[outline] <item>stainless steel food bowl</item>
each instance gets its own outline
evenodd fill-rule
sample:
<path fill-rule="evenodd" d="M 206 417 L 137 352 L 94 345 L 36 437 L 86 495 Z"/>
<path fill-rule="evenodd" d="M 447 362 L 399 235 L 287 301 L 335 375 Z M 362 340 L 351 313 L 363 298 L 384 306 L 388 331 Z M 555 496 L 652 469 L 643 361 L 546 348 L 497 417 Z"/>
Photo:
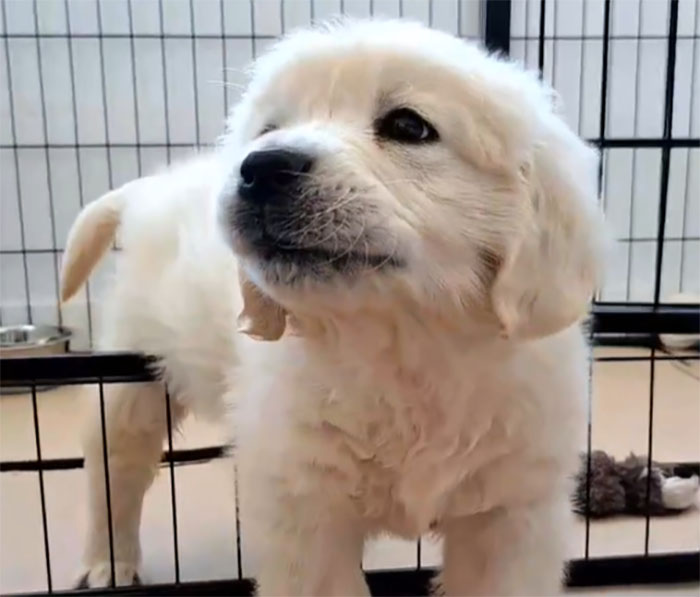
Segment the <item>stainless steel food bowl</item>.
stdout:
<path fill-rule="evenodd" d="M 0 327 L 0 354 L 3 358 L 12 357 L 25 357 L 67 353 L 71 332 L 67 328 L 45 325 L 17 325 L 13 326 Z"/>
<path fill-rule="evenodd" d="M 47 325 L 17 325 L 0 327 L 0 357 L 5 358 L 30 357 L 63 354 L 69 351 L 69 342 L 72 335 L 71 331 L 66 328 Z M 29 388 L 15 387 L 5 387 L 0 390 L 0 394 L 14 394 L 27 392 Z M 36 387 L 38 391 L 49 389 L 48 387 Z"/>

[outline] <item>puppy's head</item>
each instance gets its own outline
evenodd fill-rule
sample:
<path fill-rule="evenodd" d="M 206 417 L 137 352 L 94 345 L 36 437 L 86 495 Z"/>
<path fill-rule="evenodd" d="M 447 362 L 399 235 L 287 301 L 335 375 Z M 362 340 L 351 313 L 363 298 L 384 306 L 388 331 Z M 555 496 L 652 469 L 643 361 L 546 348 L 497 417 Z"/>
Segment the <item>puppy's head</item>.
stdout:
<path fill-rule="evenodd" d="M 293 311 L 357 308 L 400 298 L 460 321 L 491 319 L 506 335 L 524 337 L 547 335 L 574 323 L 583 313 L 598 278 L 602 228 L 598 218 L 595 187 L 596 155 L 552 112 L 552 94 L 531 75 L 445 34 L 412 24 L 376 21 L 347 24 L 298 33 L 286 39 L 258 61 L 247 93 L 233 112 L 223 152 L 230 175 L 220 203 L 222 225 L 247 274 L 264 293 Z"/>

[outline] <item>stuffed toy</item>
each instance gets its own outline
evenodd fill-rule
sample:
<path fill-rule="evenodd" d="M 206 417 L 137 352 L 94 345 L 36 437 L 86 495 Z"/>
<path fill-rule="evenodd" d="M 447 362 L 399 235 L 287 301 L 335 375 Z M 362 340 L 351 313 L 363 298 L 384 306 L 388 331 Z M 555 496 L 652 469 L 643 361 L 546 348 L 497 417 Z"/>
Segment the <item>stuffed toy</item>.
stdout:
<path fill-rule="evenodd" d="M 591 453 L 590 468 L 590 485 L 587 481 L 588 462 L 586 453 L 581 455 L 581 465 L 576 478 L 576 487 L 573 499 L 573 508 L 576 513 L 584 515 L 588 512 L 592 519 L 621 514 L 636 515 L 647 515 L 647 488 L 649 488 L 649 515 L 656 516 L 677 513 L 696 505 L 699 483 L 698 475 L 691 470 L 684 470 L 683 466 L 663 465 L 652 461 L 650 475 L 647 466 L 647 458 L 632 454 L 622 461 L 617 460 L 603 451 L 598 450 Z M 587 507 L 587 494 L 590 490 Z"/>

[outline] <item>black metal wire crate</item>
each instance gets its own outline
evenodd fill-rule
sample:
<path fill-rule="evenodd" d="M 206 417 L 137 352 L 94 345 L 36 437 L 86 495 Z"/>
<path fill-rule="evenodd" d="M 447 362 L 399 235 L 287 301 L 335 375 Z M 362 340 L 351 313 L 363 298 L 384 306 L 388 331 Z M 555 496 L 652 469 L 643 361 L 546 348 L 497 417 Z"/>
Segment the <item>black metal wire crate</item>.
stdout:
<path fill-rule="evenodd" d="M 0 388 L 23 390 L 11 400 L 0 395 L 0 418 L 12 408 L 22 410 L 23 430 L 4 428 L 0 466 L 0 500 L 22 507 L 0 510 L 5 523 L 22 515 L 39 554 L 23 574 L 30 584 L 4 582 L 21 559 L 11 552 L 24 550 L 22 538 L 10 537 L 0 517 L 0 593 L 14 594 L 249 595 L 254 591 L 245 562 L 245 519 L 239 516 L 235 485 L 227 495 L 227 574 L 198 577 L 188 549 L 187 485 L 180 472 L 234 458 L 220 441 L 182 447 L 170 420 L 170 397 L 163 387 L 163 407 L 168 415 L 168 435 L 161 462 L 160 502 L 168 508 L 159 514 L 160 543 L 169 571 L 157 573 L 158 584 L 76 591 L 56 572 L 81 556 L 55 520 L 69 510 L 53 488 L 60 475 L 82 475 L 83 458 L 53 449 L 56 433 L 43 413 L 46 388 L 88 388 L 100 405 L 102 434 L 105 438 L 105 395 L 113 385 L 155 381 L 152 356 L 89 352 L 98 325 L 93 313 L 100 297 L 100 276 L 92 282 L 76 308 L 58 304 L 59 266 L 69 225 L 81 207 L 107 190 L 215 141 L 227 110 L 239 94 L 243 67 L 283 32 L 337 14 L 410 18 L 483 43 L 539 72 L 562 96 L 567 120 L 600 151 L 599 191 L 617 236 L 610 280 L 595 299 L 587 329 L 593 347 L 586 469 L 590 484 L 592 454 L 599 446 L 596 383 L 616 374 L 626 379 L 622 392 L 634 392 L 636 445 L 650 469 L 674 408 L 665 379 L 673 371 L 691 392 L 700 393 L 698 346 L 674 351 L 664 345 L 664 336 L 700 334 L 700 304 L 666 304 L 673 292 L 700 292 L 700 113 L 695 105 L 700 61 L 700 3 L 681 0 L 276 0 L 1 0 L 0 159 L 3 232 L 0 237 L 0 325 L 46 323 L 77 329 L 71 355 L 0 359 Z M 644 515 L 629 523 L 634 544 L 630 549 L 606 547 L 603 526 L 590 515 L 590 486 L 580 524 L 580 547 L 568 566 L 569 587 L 700 581 L 700 540 L 671 547 L 655 544 L 658 520 L 651 515 L 649 485 Z M 411 557 L 398 567 L 367 570 L 373 595 L 425 595 L 436 563 L 426 538 L 408 547 Z M 685 476 L 700 474 L 700 455 L 688 450 L 663 462 Z M 8 451 L 11 434 L 32 447 L 22 452 Z M 106 441 L 103 443 L 106 488 L 110 488 Z M 28 491 L 14 494 L 15 481 Z M 22 500 L 34 490 L 37 502 Z"/>

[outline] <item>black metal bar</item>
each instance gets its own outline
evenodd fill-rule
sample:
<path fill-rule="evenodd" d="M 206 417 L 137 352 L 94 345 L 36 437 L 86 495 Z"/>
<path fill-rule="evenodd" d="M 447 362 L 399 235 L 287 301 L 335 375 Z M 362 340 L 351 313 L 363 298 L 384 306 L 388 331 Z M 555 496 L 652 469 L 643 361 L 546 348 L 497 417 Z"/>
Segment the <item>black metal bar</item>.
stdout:
<path fill-rule="evenodd" d="M 530 41 L 529 33 L 530 27 L 530 7 L 531 3 L 530 0 L 524 0 L 525 8 L 525 18 L 524 35 L 522 40 L 524 44 L 524 64 L 529 70 L 530 66 L 530 61 L 529 57 L 530 53 L 529 49 L 530 45 L 529 41 Z M 518 39 L 518 36 L 511 35 L 511 41 Z"/>
<path fill-rule="evenodd" d="M 616 242 L 627 243 L 650 242 L 657 242 L 656 237 L 640 237 L 634 238 L 626 237 L 616 239 L 615 238 Z M 679 242 L 683 243 L 687 241 L 700 241 L 700 236 L 692 236 L 672 237 L 666 236 L 663 242 Z"/>
<path fill-rule="evenodd" d="M 647 443 L 647 473 L 645 493 L 645 522 L 644 545 L 644 556 L 648 555 L 649 551 L 651 522 L 651 512 L 650 508 L 651 502 L 651 480 L 653 441 L 654 403 L 655 391 L 655 374 L 656 370 L 655 363 L 655 356 L 656 349 L 652 346 L 650 358 L 649 395 L 648 432 Z"/>
<path fill-rule="evenodd" d="M 20 249 L 0 249 L 0 255 L 21 255 L 22 253 L 31 254 L 53 254 L 55 253 L 62 254 L 65 249 L 48 247 L 46 248 L 33 248 L 24 250 Z M 635 238 L 627 237 L 616 238 L 614 242 L 623 243 L 642 243 L 657 242 L 656 237 L 637 237 Z M 684 243 L 689 241 L 700 242 L 700 236 L 694 236 L 693 235 L 680 237 L 667 237 L 663 240 L 667 243 L 672 242 L 677 242 Z M 121 251 L 118 247 L 115 251 Z"/>
<path fill-rule="evenodd" d="M 180 148 L 215 147 L 213 144 L 205 143 L 198 145 L 192 142 L 169 142 L 152 142 L 130 143 L 125 142 L 95 143 L 48 143 L 44 144 L 30 143 L 6 143 L 0 144 L 0 149 L 14 150 L 19 149 L 42 149 L 46 148 L 53 149 L 90 149 L 123 148 L 127 149 L 142 148 L 165 148 L 169 147 Z M 587 138 L 588 142 L 602 149 L 611 148 L 700 148 L 700 138 L 630 138 L 621 137 L 617 138 Z"/>
<path fill-rule="evenodd" d="M 582 1 L 581 8 L 582 38 L 580 48 L 581 53 L 579 61 L 579 72 L 578 98 L 577 123 L 577 131 L 580 136 L 582 133 L 582 123 L 584 99 L 585 97 L 583 91 L 584 87 L 585 61 L 585 43 L 587 39 L 586 18 L 586 3 Z"/>
<path fill-rule="evenodd" d="M 152 381 L 157 379 L 158 358 L 133 353 L 79 353 L 75 354 L 36 357 L 8 358 L 0 359 L 0 386 L 11 386 L 96 383 L 101 379 L 108 383 L 132 381 Z M 700 328 L 700 305 L 663 305 L 655 309 L 652 305 L 607 303 L 594 305 L 592 316 L 592 324 L 596 334 L 653 334 L 670 333 L 674 334 L 697 333 Z"/>
<path fill-rule="evenodd" d="M 692 129 L 692 124 L 694 121 L 694 110 L 696 102 L 692 100 L 696 74 L 695 64 L 697 52 L 697 46 L 698 36 L 694 36 L 692 40 L 689 90 L 691 99 L 689 108 L 688 131 L 690 136 Z M 692 152 L 688 149 L 686 159 L 686 174 L 685 176 L 682 225 L 682 234 L 685 236 L 687 228 L 689 199 L 691 186 L 690 184 L 691 162 Z M 685 286 L 683 273 L 685 268 L 686 250 L 686 243 L 681 244 L 681 251 L 679 267 L 679 290 L 683 291 Z M 700 11 L 696 5 L 696 26 L 700 19 Z"/>
<path fill-rule="evenodd" d="M 544 78 L 544 65 L 545 43 L 546 4 L 545 0 L 540 0 L 539 28 L 538 41 L 538 69 L 540 78 Z"/>
<path fill-rule="evenodd" d="M 195 125 L 195 138 L 198 146 L 201 142 L 200 121 L 199 108 L 198 81 L 197 50 L 196 44 L 197 38 L 195 31 L 195 16 L 193 0 L 189 1 L 190 24 L 192 37 L 191 42 L 192 81 L 193 87 L 193 93 Z"/>
<path fill-rule="evenodd" d="M 84 458 L 58 458 L 54 459 L 31 460 L 19 461 L 0 461 L 0 473 L 11 472 L 25 472 L 71 470 L 84 468 Z M 168 451 L 163 454 L 160 462 L 161 466 L 169 466 L 171 462 L 176 466 L 203 463 L 226 456 L 227 452 L 225 446 L 208 447 Z"/>
<path fill-rule="evenodd" d="M 601 334 L 594 337 L 592 341 L 593 345 L 598 346 L 619 346 L 649 348 L 653 346 L 660 348 L 663 346 L 659 336 L 655 334 Z M 596 360 L 600 360 L 599 356 Z"/>
<path fill-rule="evenodd" d="M 652 357 L 651 354 L 647 356 L 618 356 L 596 357 L 594 362 L 648 362 L 652 361 Z M 700 354 L 687 355 L 684 354 L 678 355 L 658 356 L 654 355 L 653 360 L 655 361 L 667 361 L 671 362 L 686 361 L 693 361 L 700 360 Z"/>
<path fill-rule="evenodd" d="M 59 143 L 37 144 L 0 144 L 0 149 L 11 149 L 15 148 L 22 149 L 42 149 L 46 147 L 53 149 L 70 149 L 74 148 L 91 149 L 99 149 L 118 148 L 133 149 L 137 147 L 144 148 L 165 148 L 169 147 L 186 148 L 196 148 L 198 144 L 194 143 L 177 142 L 173 143 L 166 140 L 165 142 L 154 142 L 132 143 L 120 142 L 98 143 Z"/>
<path fill-rule="evenodd" d="M 168 91 L 167 63 L 165 46 L 164 21 L 163 0 L 158 0 L 159 30 L 161 35 L 160 42 L 162 76 L 163 96 L 164 105 L 165 133 L 166 162 L 170 165 L 171 157 L 171 146 L 170 125 Z"/>
<path fill-rule="evenodd" d="M 591 521 L 590 512 L 590 504 L 592 456 L 592 437 L 593 393 L 592 389 L 593 367 L 592 352 L 589 363 L 588 378 L 589 383 L 587 401 L 586 454 L 586 489 L 585 514 L 584 559 L 588 560 L 590 556 Z M 601 90 L 601 107 L 598 133 L 601 149 L 606 138 L 607 90 L 607 82 L 609 62 L 608 57 L 610 34 L 610 0 L 605 0 L 603 19 L 604 23 L 603 40 Z M 601 196 L 604 184 L 604 163 L 605 153 L 599 156 L 597 179 L 597 188 L 599 197 Z M 598 306 L 594 305 L 592 324 L 589 331 L 589 340 L 592 340 L 596 331 L 596 326 L 600 326 L 601 320 L 596 310 Z M 585 26 L 585 14 L 582 25 Z M 539 31 L 542 36 L 544 31 Z"/>
<path fill-rule="evenodd" d="M 601 137 L 597 139 L 589 139 L 589 142 L 601 148 L 684 148 L 682 147 L 695 148 L 700 147 L 700 139 L 696 138 L 618 138 L 607 138 Z M 603 111 L 601 109 L 601 119 Z"/>
<path fill-rule="evenodd" d="M 671 0 L 669 18 L 668 35 L 663 138 L 672 138 L 674 103 L 676 52 L 678 24 L 678 0 Z M 660 201 L 659 206 L 653 304 L 655 311 L 660 302 L 666 221 L 670 172 L 670 148 L 666 147 L 662 151 Z M 653 454 L 653 432 L 655 392 L 655 347 L 651 347 L 650 376 L 649 413 L 647 448 L 647 471 L 651 471 Z M 651 474 L 647 475 L 645 503 L 646 507 L 644 554 L 649 555 L 650 531 Z"/>
<path fill-rule="evenodd" d="M 49 39 L 64 39 L 72 37 L 78 39 L 127 39 L 131 36 L 127 33 L 83 33 L 75 32 L 73 33 L 41 33 L 38 37 Z M 143 33 L 133 34 L 136 39 L 172 39 L 189 40 L 194 36 L 190 33 L 168 33 L 160 32 L 158 33 Z M 34 39 L 38 35 L 29 33 L 6 33 L 0 33 L 0 39 Z M 251 35 L 239 34 L 227 34 L 225 39 L 240 40 L 249 40 Z M 207 39 L 218 40 L 221 36 L 217 34 L 198 33 L 194 37 L 201 39 Z M 260 39 L 272 40 L 277 38 L 273 35 L 262 34 L 257 36 Z"/>
<path fill-rule="evenodd" d="M 688 583 L 700 581 L 700 552 L 696 552 L 641 556 L 628 556 L 597 558 L 593 558 L 586 560 L 574 560 L 570 562 L 567 586 L 572 587 L 578 587 L 628 585 Z"/>
<path fill-rule="evenodd" d="M 552 64 L 551 79 L 551 85 L 553 89 L 557 90 L 556 72 L 557 52 L 556 41 L 552 41 L 551 44 Z M 552 4 L 552 28 L 554 35 L 556 35 L 557 25 L 557 12 L 558 2 L 554 1 Z"/>
<path fill-rule="evenodd" d="M 41 126 L 43 142 L 48 145 L 48 121 L 46 105 L 46 97 L 44 83 L 44 68 L 41 44 L 41 36 L 37 35 L 35 42 L 35 47 L 37 55 L 37 68 L 39 87 L 39 94 L 41 110 Z M 44 163 L 46 171 L 46 181 L 49 204 L 49 210 L 51 241 L 53 247 L 57 249 L 56 223 L 51 163 L 48 146 L 44 150 Z M 53 259 L 54 285 L 56 300 L 56 307 L 58 326 L 62 325 L 63 320 L 60 297 L 59 282 L 59 271 L 58 256 L 54 252 Z M 38 32 L 39 28 L 37 0 L 33 0 L 32 5 L 34 28 Z"/>
<path fill-rule="evenodd" d="M 39 488 L 44 550 L 47 579 L 47 586 L 49 595 L 53 593 L 53 589 L 49 540 L 48 535 L 48 524 L 46 506 L 45 484 L 44 481 L 43 470 L 39 467 L 38 474 Z M 41 467 L 42 457 L 40 430 L 36 392 L 36 386 L 32 385 L 31 389 L 33 421 L 37 463 Z"/>
<path fill-rule="evenodd" d="M 250 14 L 250 34 L 249 38 L 251 43 L 251 54 L 254 61 L 257 57 L 257 45 L 256 41 L 257 39 L 255 19 L 255 4 L 254 0 L 249 0 Z"/>
<path fill-rule="evenodd" d="M 98 52 L 100 67 L 100 78 L 102 106 L 102 111 L 104 123 L 104 135 L 106 150 L 107 175 L 108 179 L 108 189 L 114 188 L 114 180 L 112 158 L 110 146 L 109 108 L 107 98 L 106 71 L 104 57 L 104 42 L 102 18 L 101 3 L 97 1 L 96 6 L 97 11 L 98 45 Z"/>
<path fill-rule="evenodd" d="M 108 32 L 98 33 L 77 32 L 71 33 L 58 33 L 42 32 L 39 37 L 49 39 L 66 39 L 72 37 L 78 39 L 97 39 L 101 37 L 105 39 L 127 39 L 131 36 L 127 33 Z M 192 34 L 186 33 L 134 33 L 134 39 L 175 39 L 188 40 L 192 38 Z M 548 41 L 565 40 L 563 41 L 602 40 L 604 36 L 593 34 L 584 36 L 565 34 L 561 35 L 545 35 L 543 40 Z M 4 32 L 0 34 L 0 39 L 34 39 L 38 35 L 30 33 L 11 32 L 11 33 Z M 201 39 L 220 40 L 221 34 L 196 33 L 195 37 Z M 239 40 L 249 40 L 251 35 L 241 34 L 226 34 L 224 39 Z M 540 36 L 534 37 L 519 35 L 511 35 L 510 41 L 519 41 L 536 40 Z M 628 34 L 616 34 L 610 39 L 619 40 L 636 40 L 637 36 Z M 666 40 L 668 36 L 657 34 L 644 34 L 644 40 Z M 697 40 L 699 36 L 692 34 L 677 35 L 677 40 Z M 278 36 L 270 34 L 260 34 L 255 36 L 260 40 L 275 40 Z"/>
<path fill-rule="evenodd" d="M 603 35 L 593 34 L 579 35 L 562 34 L 558 35 L 544 35 L 545 41 L 601 41 L 604 37 Z M 625 34 L 610 35 L 610 39 L 616 40 L 623 40 L 634 41 L 638 39 L 637 35 Z M 539 38 L 525 35 L 512 35 L 510 41 L 532 41 Z M 644 33 L 644 40 L 667 40 L 667 35 L 653 34 L 648 34 Z M 680 35 L 676 36 L 678 40 L 697 40 L 699 36 L 692 34 L 688 34 Z"/>
<path fill-rule="evenodd" d="M 637 36 L 635 66 L 636 68 L 635 77 L 633 119 L 633 133 L 636 137 L 639 127 L 639 116 L 640 110 L 638 109 L 641 74 L 640 61 L 642 38 L 642 1 L 638 1 L 637 16 Z M 633 238 L 634 230 L 634 219 L 635 211 L 637 162 L 638 152 L 636 147 L 632 151 L 630 200 L 630 204 L 628 212 L 628 236 Z M 627 247 L 627 265 L 625 295 L 627 301 L 631 300 L 630 299 L 632 280 L 633 256 L 634 254 L 631 242 Z"/>
<path fill-rule="evenodd" d="M 511 0 L 486 0 L 485 5 L 485 20 L 484 43 L 489 50 L 502 53 L 508 55 L 510 51 Z"/>
<path fill-rule="evenodd" d="M 84 467 L 84 458 L 62 458 L 50 459 L 42 458 L 42 460 L 0 461 L 0 473 L 34 472 L 43 471 L 76 470 Z M 208 447 L 168 451 L 163 454 L 160 461 L 160 467 L 168 466 L 171 462 L 176 466 L 180 466 L 206 463 L 212 460 L 227 457 L 228 451 L 224 445 Z M 700 462 L 665 463 L 666 464 L 693 471 L 693 474 L 700 474 Z M 670 359 L 657 358 L 657 360 L 679 361 L 690 360 L 699 360 L 700 356 L 689 358 L 685 356 Z M 595 361 L 599 362 L 618 361 L 613 356 L 611 359 L 606 358 Z M 648 360 L 648 358 L 639 360 Z"/>
<path fill-rule="evenodd" d="M 591 518 L 590 514 L 591 494 L 592 452 L 592 430 L 593 408 L 593 378 L 594 356 L 593 350 L 590 349 L 588 355 L 587 388 L 586 405 L 587 409 L 586 416 L 586 482 L 585 505 L 584 558 L 588 561 L 590 554 L 590 532 Z M 588 337 L 591 344 L 594 336 L 593 326 L 590 326 Z"/>
<path fill-rule="evenodd" d="M 242 541 L 240 519 L 239 492 L 238 489 L 239 479 L 237 466 L 234 463 L 234 488 L 235 504 L 234 508 L 235 520 L 236 546 L 237 572 L 239 580 L 243 578 L 242 551 Z"/>
<path fill-rule="evenodd" d="M 68 34 L 68 52 L 69 72 L 71 91 L 71 104 L 73 123 L 73 131 L 75 143 L 74 147 L 76 163 L 76 170 L 78 181 L 78 197 L 81 210 L 85 205 L 84 197 L 82 163 L 80 152 L 78 115 L 76 91 L 73 39 L 70 18 L 70 9 L 69 0 L 64 0 L 64 7 L 66 30 Z M 88 333 L 88 338 L 91 347 L 93 344 L 93 328 L 90 285 L 90 280 L 86 280 L 85 285 Z"/>
<path fill-rule="evenodd" d="M 579 559 L 570 561 L 568 569 L 567 587 L 580 587 L 651 584 L 691 583 L 700 580 L 700 552 L 690 552 L 659 555 L 610 557 L 585 560 Z M 176 586 L 169 584 L 159 584 L 144 586 L 122 586 L 108 591 L 112 595 L 180 597 L 221 596 L 246 597 L 254 594 L 254 584 L 250 579 L 186 582 Z M 421 570 L 405 569 L 366 572 L 366 576 L 372 595 L 380 595 L 388 597 L 411 596 L 417 597 L 427 595 L 436 570 L 425 568 Z M 105 594 L 104 589 L 68 590 L 54 593 L 63 597 L 76 597 Z M 6 597 L 36 597 L 39 593 L 15 593 Z"/>
<path fill-rule="evenodd" d="M 599 123 L 598 131 L 599 141 L 597 144 L 600 148 L 611 147 L 610 140 L 606 139 L 607 112 L 608 98 L 608 81 L 609 59 L 610 42 L 611 8 L 611 0 L 605 0 L 604 9 L 603 36 L 602 61 L 602 68 L 600 106 Z M 602 159 L 598 179 L 602 181 Z"/>
<path fill-rule="evenodd" d="M 667 50 L 666 82 L 665 93 L 663 139 L 672 139 L 674 107 L 675 75 L 678 22 L 678 0 L 671 0 L 669 19 L 669 30 Z M 664 147 L 662 151 L 660 201 L 658 215 L 657 247 L 655 269 L 654 294 L 654 304 L 658 306 L 660 299 L 664 246 L 664 242 L 666 222 L 670 168 L 670 147 Z"/>
<path fill-rule="evenodd" d="M 228 79 L 229 75 L 228 66 L 228 51 L 226 43 L 226 24 L 225 15 L 224 0 L 219 0 L 219 15 L 221 30 L 222 65 L 224 76 L 223 94 L 224 108 L 223 113 L 227 116 L 229 108 L 229 86 Z"/>
<path fill-rule="evenodd" d="M 170 477 L 171 499 L 172 529 L 173 529 L 173 547 L 175 581 L 178 585 L 180 581 L 179 550 L 177 508 L 174 462 L 171 457 L 168 461 Z M 173 453 L 172 426 L 172 420 L 171 401 L 169 392 L 165 388 L 165 402 L 166 414 L 167 434 L 168 450 L 171 455 Z"/>
<path fill-rule="evenodd" d="M 22 252 L 23 278 L 25 294 L 27 319 L 28 323 L 33 323 L 33 316 L 31 306 L 31 295 L 29 282 L 28 265 L 26 250 L 26 237 L 22 196 L 22 187 L 20 178 L 19 157 L 16 128 L 15 109 L 12 62 L 10 58 L 10 51 L 9 40 L 5 36 L 4 41 L 6 75 L 8 87 L 8 105 L 10 116 L 10 135 L 12 142 L 8 148 L 13 149 L 13 156 L 15 175 L 15 186 L 19 223 L 20 245 Z M 3 23 L 7 23 L 6 2 L 0 2 Z"/>
<path fill-rule="evenodd" d="M 692 153 L 691 149 L 686 149 L 686 170 L 684 184 L 684 194 L 682 216 L 682 230 L 681 234 L 685 237 L 687 233 L 687 223 L 690 219 L 688 216 L 688 211 L 690 191 L 691 186 L 690 183 L 691 163 Z M 679 285 L 678 290 L 682 292 L 684 289 L 684 275 L 687 243 L 683 242 L 680 246 L 679 273 Z M 695 45 L 693 46 L 692 71 L 694 74 Z M 694 103 L 691 100 L 690 117 L 689 122 L 692 122 L 692 107 Z M 663 242 L 668 242 L 673 239 L 666 237 Z"/>
<path fill-rule="evenodd" d="M 463 15 L 462 0 L 457 0 L 457 36 L 461 39 L 463 36 Z"/>
<path fill-rule="evenodd" d="M 138 87 L 136 71 L 135 46 L 134 35 L 133 12 L 132 0 L 127 0 L 128 21 L 129 33 L 130 59 L 130 64 L 132 79 L 132 100 L 134 112 L 134 125 L 137 165 L 137 174 L 140 178 L 142 174 L 142 165 L 140 125 L 140 113 L 138 99 Z"/>
<path fill-rule="evenodd" d="M 627 334 L 696 333 L 700 330 L 700 305 L 666 305 L 655 308 L 651 305 L 607 303 L 609 304 L 598 304 L 593 307 L 592 317 L 595 334 L 602 334 L 622 333 Z"/>
<path fill-rule="evenodd" d="M 6 358 L 0 359 L 0 386 L 17 386 L 97 383 L 101 380 L 108 383 L 135 381 L 151 381 L 157 378 L 154 369 L 158 360 L 134 353 L 87 353 L 83 354 L 58 355 L 39 357 Z"/>
<path fill-rule="evenodd" d="M 9 255 L 26 253 L 27 254 L 62 254 L 64 251 L 64 249 L 58 248 L 42 248 L 38 249 L 34 248 L 30 249 L 23 250 L 19 249 L 0 249 L 0 254 L 5 254 Z"/>
<path fill-rule="evenodd" d="M 100 422 L 102 437 L 102 453 L 104 469 L 105 490 L 107 519 L 109 550 L 110 566 L 110 584 L 113 589 L 116 585 L 115 576 L 114 532 L 111 499 L 111 489 L 109 469 L 108 446 L 108 435 L 107 431 L 105 406 L 104 387 L 102 380 L 99 380 L 99 396 Z"/>

